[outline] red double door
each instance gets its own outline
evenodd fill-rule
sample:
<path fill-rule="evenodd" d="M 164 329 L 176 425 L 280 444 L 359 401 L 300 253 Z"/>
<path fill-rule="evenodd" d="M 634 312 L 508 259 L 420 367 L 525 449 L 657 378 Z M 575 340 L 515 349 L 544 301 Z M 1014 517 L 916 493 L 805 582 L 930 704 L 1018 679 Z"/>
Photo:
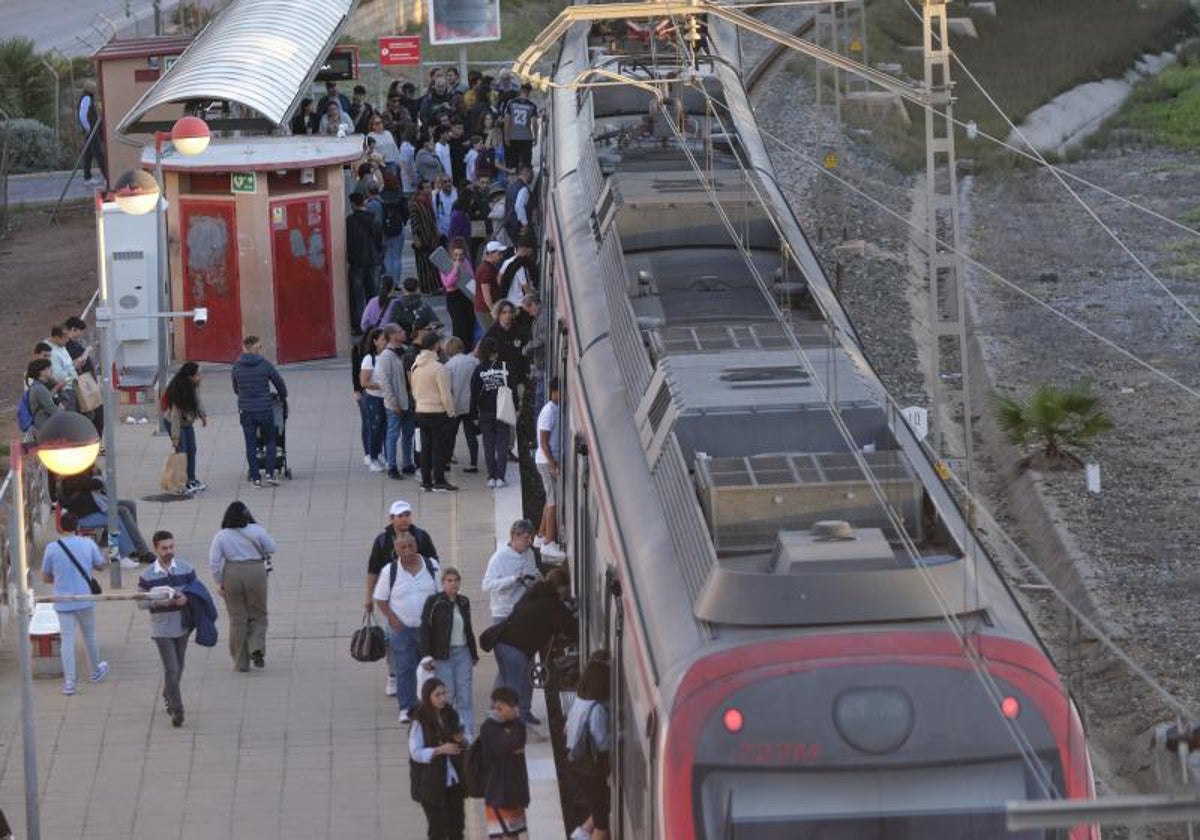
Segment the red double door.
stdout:
<path fill-rule="evenodd" d="M 281 199 L 270 203 L 270 217 L 277 360 L 281 363 L 336 356 L 336 347 L 327 195 Z M 238 233 L 235 204 L 231 199 L 181 199 L 180 204 L 180 225 L 182 233 L 183 299 L 184 308 L 208 307 L 208 324 L 198 328 L 190 318 L 184 321 L 187 359 L 198 361 L 231 362 L 240 354 L 243 328 L 238 263 Z"/>

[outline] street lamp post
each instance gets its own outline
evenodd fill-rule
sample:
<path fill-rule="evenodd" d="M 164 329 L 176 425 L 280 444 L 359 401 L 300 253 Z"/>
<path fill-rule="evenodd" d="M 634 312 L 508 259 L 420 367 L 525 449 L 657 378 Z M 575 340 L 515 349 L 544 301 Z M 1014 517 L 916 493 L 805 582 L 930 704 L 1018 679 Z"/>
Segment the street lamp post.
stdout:
<path fill-rule="evenodd" d="M 162 165 L 163 145 L 169 141 L 180 154 L 191 156 L 202 153 L 209 145 L 211 135 L 207 123 L 198 117 L 186 115 L 176 122 L 170 131 L 156 131 L 154 135 L 155 147 L 155 160 L 154 177 L 161 191 L 165 191 L 165 183 Z M 166 219 L 162 200 L 155 202 L 158 237 L 158 307 L 163 309 L 162 302 L 169 299 L 170 289 L 168 242 Z M 158 351 L 157 394 L 160 398 L 165 386 L 170 364 L 169 333 L 165 320 L 159 322 L 158 329 L 159 346 Z M 158 426 L 160 432 L 164 431 L 161 417 Z"/>
<path fill-rule="evenodd" d="M 22 725 L 26 810 L 26 834 L 29 840 L 40 840 L 40 816 L 38 798 L 38 780 L 32 687 L 32 667 L 29 643 L 29 624 L 33 611 L 33 595 L 29 582 L 26 534 L 24 461 L 27 451 L 21 441 L 15 439 L 11 447 L 13 482 L 13 498 L 10 533 L 12 554 L 16 562 L 16 608 L 18 616 L 18 646 L 22 680 Z M 38 433 L 38 445 L 32 449 L 50 471 L 60 475 L 73 475 L 88 469 L 98 456 L 99 446 L 95 429 L 90 420 L 75 412 L 61 411 L 52 416 Z"/>

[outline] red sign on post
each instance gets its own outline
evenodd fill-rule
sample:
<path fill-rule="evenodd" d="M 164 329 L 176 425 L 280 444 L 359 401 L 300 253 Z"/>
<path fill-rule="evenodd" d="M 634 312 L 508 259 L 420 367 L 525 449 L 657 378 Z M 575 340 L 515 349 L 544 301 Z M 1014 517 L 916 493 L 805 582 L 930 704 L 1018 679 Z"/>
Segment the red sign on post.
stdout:
<path fill-rule="evenodd" d="M 379 38 L 379 44 L 380 66 L 416 66 L 420 64 L 420 36 L 387 36 Z"/>

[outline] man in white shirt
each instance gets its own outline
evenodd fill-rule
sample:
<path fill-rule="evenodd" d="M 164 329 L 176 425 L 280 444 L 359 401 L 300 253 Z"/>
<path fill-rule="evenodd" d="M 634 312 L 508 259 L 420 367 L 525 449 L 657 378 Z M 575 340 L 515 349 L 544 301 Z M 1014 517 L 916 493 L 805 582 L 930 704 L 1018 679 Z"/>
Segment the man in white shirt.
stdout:
<path fill-rule="evenodd" d="M 416 683 L 416 669 L 419 663 L 420 631 L 422 612 L 426 600 L 439 591 L 436 561 L 420 556 L 415 538 L 410 532 L 400 532 L 393 543 L 397 558 L 380 572 L 373 595 L 377 606 L 386 619 L 393 670 L 396 675 L 400 723 L 410 723 L 410 711 L 417 706 Z"/>
<path fill-rule="evenodd" d="M 451 129 L 443 127 L 435 130 L 436 144 L 435 142 L 434 151 L 442 167 L 442 171 L 449 177 L 453 171 L 452 166 L 452 161 L 448 139 Z"/>
<path fill-rule="evenodd" d="M 439 234 L 443 236 L 448 236 L 450 228 L 451 215 L 454 205 L 458 199 L 458 194 L 449 174 L 443 174 L 438 176 L 433 196 L 436 221 Z"/>
<path fill-rule="evenodd" d="M 509 283 L 504 297 L 516 307 L 521 307 L 525 295 L 533 291 L 528 274 L 528 267 L 531 262 L 534 249 L 533 240 L 528 237 L 522 237 L 517 240 L 514 255 L 505 260 L 501 266 L 499 275 L 502 288 L 505 280 Z"/>
<path fill-rule="evenodd" d="M 495 624 L 508 617 L 530 584 L 538 579 L 538 572 L 531 546 L 533 541 L 534 529 L 531 522 L 522 518 L 512 524 L 509 543 L 499 548 L 489 560 L 481 587 L 489 595 L 491 615 Z"/>
<path fill-rule="evenodd" d="M 560 437 L 558 427 L 560 395 L 559 380 L 555 377 L 549 382 L 549 400 L 539 413 L 536 426 L 537 432 L 537 448 L 535 454 L 535 463 L 545 490 L 545 502 L 541 519 L 541 527 L 533 545 L 539 549 L 543 558 L 548 562 L 559 563 L 565 561 L 566 553 L 556 541 L 557 533 L 556 513 L 560 467 Z"/>

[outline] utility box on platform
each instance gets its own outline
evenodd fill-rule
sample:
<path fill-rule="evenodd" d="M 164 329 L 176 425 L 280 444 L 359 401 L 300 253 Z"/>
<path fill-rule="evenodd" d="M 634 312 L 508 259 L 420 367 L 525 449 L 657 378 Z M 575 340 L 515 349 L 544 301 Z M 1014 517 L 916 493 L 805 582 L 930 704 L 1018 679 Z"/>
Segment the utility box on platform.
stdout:
<path fill-rule="evenodd" d="M 158 286 L 158 240 L 155 212 L 137 216 L 122 212 L 113 201 L 103 206 L 104 222 L 104 253 L 116 334 L 118 344 L 117 361 L 119 370 L 157 368 L 159 326 L 154 314 L 160 311 L 160 296 Z"/>

